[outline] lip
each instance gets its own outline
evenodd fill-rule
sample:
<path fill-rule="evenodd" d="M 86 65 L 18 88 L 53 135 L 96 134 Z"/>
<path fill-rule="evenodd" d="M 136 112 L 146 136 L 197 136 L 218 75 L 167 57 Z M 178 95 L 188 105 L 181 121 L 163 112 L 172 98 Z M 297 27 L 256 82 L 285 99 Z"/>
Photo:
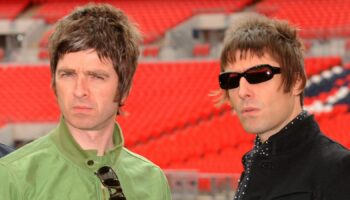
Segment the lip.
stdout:
<path fill-rule="evenodd" d="M 254 107 L 245 107 L 241 110 L 241 114 L 244 115 L 251 115 L 256 113 L 260 110 L 258 108 Z"/>
<path fill-rule="evenodd" d="M 92 108 L 88 106 L 80 105 L 76 106 L 74 106 L 72 107 L 74 111 L 82 112 L 86 112 L 92 110 Z"/>

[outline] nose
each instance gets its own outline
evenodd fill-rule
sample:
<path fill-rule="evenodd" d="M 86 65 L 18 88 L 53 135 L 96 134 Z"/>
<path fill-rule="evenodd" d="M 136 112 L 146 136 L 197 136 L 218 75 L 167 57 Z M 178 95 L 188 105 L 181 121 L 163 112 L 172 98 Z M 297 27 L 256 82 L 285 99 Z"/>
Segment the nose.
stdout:
<path fill-rule="evenodd" d="M 238 96 L 242 99 L 248 98 L 252 96 L 251 84 L 243 77 L 240 80 L 239 87 L 237 88 L 238 92 Z"/>
<path fill-rule="evenodd" d="M 76 82 L 74 90 L 74 96 L 78 98 L 80 98 L 84 97 L 88 95 L 88 87 L 87 82 L 84 77 L 81 76 L 76 79 Z"/>

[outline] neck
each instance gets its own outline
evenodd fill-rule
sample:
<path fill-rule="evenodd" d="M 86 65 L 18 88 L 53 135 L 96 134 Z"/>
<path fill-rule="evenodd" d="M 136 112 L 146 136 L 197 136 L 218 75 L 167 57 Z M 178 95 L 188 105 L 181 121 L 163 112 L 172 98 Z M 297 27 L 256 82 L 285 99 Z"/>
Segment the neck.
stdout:
<path fill-rule="evenodd" d="M 104 127 L 100 129 L 96 130 L 84 130 L 74 127 L 68 123 L 67 122 L 67 126 L 71 134 L 75 140 L 80 146 L 82 149 L 87 150 L 97 150 L 97 155 L 99 156 L 103 156 L 107 150 L 108 150 L 114 147 L 113 138 L 114 127 L 115 125 L 113 120 L 113 123 L 110 123 Z"/>

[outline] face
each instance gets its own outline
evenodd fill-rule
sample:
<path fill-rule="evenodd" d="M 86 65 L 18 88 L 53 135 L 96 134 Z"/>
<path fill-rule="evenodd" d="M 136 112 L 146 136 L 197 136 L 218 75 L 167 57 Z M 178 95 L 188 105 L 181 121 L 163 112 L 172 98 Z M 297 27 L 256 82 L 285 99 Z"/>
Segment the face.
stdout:
<path fill-rule="evenodd" d="M 275 74 L 271 80 L 255 84 L 251 84 L 243 77 L 240 79 L 238 88 L 230 89 L 228 91 L 229 100 L 233 108 L 237 114 L 244 129 L 248 132 L 257 134 L 262 138 L 267 138 L 281 130 L 284 126 L 301 112 L 301 108 L 298 94 L 300 93 L 296 86 L 288 93 L 283 92 L 282 78 L 281 74 Z M 254 66 L 265 64 L 277 67 L 281 67 L 279 65 L 269 54 L 265 53 L 263 57 L 253 56 L 249 52 L 245 58 L 240 59 L 240 52 L 236 52 L 236 62 L 228 66 L 225 70 L 226 71 L 242 73 Z"/>
<path fill-rule="evenodd" d="M 114 69 L 111 61 L 106 59 L 100 60 L 97 54 L 94 50 L 87 50 L 65 54 L 58 62 L 55 75 L 56 85 L 56 94 L 58 103 L 61 111 L 68 125 L 81 130 L 98 130 L 114 123 L 116 114 L 118 108 L 118 104 L 115 100 L 118 86 L 118 77 Z"/>

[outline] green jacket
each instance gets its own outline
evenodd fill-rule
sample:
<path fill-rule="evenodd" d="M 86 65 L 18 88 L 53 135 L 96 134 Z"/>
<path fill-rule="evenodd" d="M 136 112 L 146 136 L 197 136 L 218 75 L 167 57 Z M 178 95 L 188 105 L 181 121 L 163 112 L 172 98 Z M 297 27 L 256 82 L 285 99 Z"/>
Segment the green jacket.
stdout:
<path fill-rule="evenodd" d="M 97 156 L 95 151 L 91 150 L 87 151 L 80 148 L 71 135 L 63 119 L 62 119 L 58 127 L 45 136 L 38 139 L 7 156 L 0 159 L 0 199 L 7 200 L 109 200 L 109 194 L 108 189 L 103 187 L 99 179 L 94 173 L 101 167 L 106 165 L 112 167 L 116 173 L 120 181 L 122 188 L 127 200 L 166 200 L 171 199 L 169 187 L 166 179 L 160 168 L 141 156 L 131 152 L 123 147 L 123 139 L 121 131 L 117 123 L 114 130 L 114 141 L 115 147 L 103 156 Z"/>

